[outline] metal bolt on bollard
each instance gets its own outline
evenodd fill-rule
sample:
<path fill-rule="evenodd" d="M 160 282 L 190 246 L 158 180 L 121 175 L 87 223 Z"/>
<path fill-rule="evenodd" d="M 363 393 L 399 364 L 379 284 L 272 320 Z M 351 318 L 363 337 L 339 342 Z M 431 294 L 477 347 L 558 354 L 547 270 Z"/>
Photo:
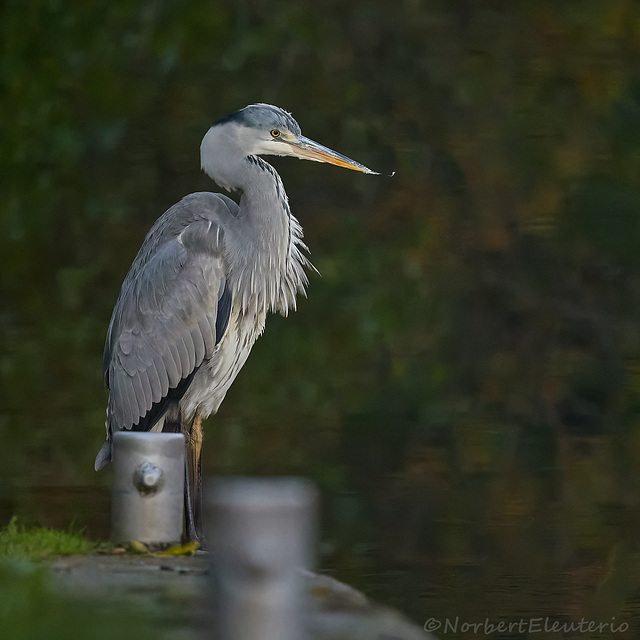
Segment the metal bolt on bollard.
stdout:
<path fill-rule="evenodd" d="M 231 478 L 210 481 L 207 485 L 205 533 L 210 547 L 213 621 L 211 637 L 217 640 L 300 640 L 306 637 L 301 620 L 306 604 L 301 569 L 310 567 L 315 536 L 316 506 L 316 489 L 312 483 L 299 478 L 276 478 L 270 479 Z"/>
<path fill-rule="evenodd" d="M 114 434 L 113 450 L 114 480 L 112 498 L 112 541 L 120 543 L 138 541 L 150 544 L 165 544 L 178 543 L 182 535 L 184 512 L 185 452 L 184 434 L 121 431 Z"/>

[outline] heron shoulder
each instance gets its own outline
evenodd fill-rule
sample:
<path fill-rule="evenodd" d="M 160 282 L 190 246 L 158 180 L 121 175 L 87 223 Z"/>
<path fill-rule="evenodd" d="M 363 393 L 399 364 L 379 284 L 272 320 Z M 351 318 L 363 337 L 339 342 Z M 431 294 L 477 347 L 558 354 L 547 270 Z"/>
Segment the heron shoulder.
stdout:
<path fill-rule="evenodd" d="M 182 228 L 194 222 L 204 219 L 210 220 L 224 226 L 227 220 L 237 217 L 239 208 L 236 202 L 224 194 L 209 192 L 195 192 L 184 197 L 170 208 L 159 218 L 151 229 L 149 235 L 153 234 L 154 230 L 168 225 L 177 229 Z"/>

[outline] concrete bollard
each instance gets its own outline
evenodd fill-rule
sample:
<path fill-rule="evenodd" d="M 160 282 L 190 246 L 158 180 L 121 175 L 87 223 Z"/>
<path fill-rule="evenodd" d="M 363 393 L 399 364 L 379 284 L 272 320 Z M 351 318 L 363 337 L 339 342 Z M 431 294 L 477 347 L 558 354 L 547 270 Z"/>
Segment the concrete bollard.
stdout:
<path fill-rule="evenodd" d="M 219 640 L 301 640 L 306 638 L 301 620 L 306 604 L 302 568 L 310 568 L 315 534 L 317 497 L 315 488 L 310 482 L 295 478 L 253 479 L 243 478 L 210 481 L 206 486 L 206 535 L 210 550 L 213 618 L 210 637 Z"/>
<path fill-rule="evenodd" d="M 164 433 L 121 431 L 114 434 L 113 449 L 114 480 L 112 498 L 112 541 L 119 543 L 138 541 L 150 544 L 164 544 L 179 543 L 182 536 L 184 513 L 185 451 L 185 435 L 178 433 Z"/>

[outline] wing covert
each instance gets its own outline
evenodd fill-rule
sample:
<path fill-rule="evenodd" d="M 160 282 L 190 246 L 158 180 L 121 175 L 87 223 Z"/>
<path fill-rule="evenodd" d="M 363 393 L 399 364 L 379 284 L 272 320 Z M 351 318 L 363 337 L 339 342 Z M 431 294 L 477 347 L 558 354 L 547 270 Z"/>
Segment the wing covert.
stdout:
<path fill-rule="evenodd" d="M 230 306 L 225 296 L 227 291 L 222 228 L 215 222 L 205 218 L 187 224 L 182 231 L 156 248 L 143 265 L 131 270 L 124 283 L 112 317 L 105 348 L 105 379 L 109 388 L 108 422 L 110 431 L 133 427 L 183 379 L 190 375 L 211 355 L 220 338 L 216 327 L 227 326 Z"/>

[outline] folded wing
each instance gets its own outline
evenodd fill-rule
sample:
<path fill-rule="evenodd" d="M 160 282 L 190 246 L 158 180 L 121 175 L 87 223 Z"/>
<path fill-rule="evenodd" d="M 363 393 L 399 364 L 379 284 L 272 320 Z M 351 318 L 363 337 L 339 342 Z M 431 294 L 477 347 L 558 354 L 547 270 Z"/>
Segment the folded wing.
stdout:
<path fill-rule="evenodd" d="M 141 424 L 148 430 L 153 424 L 143 424 L 146 416 L 153 415 L 154 421 L 161 418 L 163 401 L 186 386 L 180 382 L 190 377 L 204 361 L 209 358 L 226 330 L 231 306 L 230 294 L 225 277 L 224 241 L 221 227 L 212 220 L 198 219 L 185 226 L 182 231 L 158 246 L 151 256 L 135 274 L 131 273 L 125 282 L 114 311 L 105 349 L 105 379 L 110 392 L 107 414 L 109 432 L 133 428 Z"/>

